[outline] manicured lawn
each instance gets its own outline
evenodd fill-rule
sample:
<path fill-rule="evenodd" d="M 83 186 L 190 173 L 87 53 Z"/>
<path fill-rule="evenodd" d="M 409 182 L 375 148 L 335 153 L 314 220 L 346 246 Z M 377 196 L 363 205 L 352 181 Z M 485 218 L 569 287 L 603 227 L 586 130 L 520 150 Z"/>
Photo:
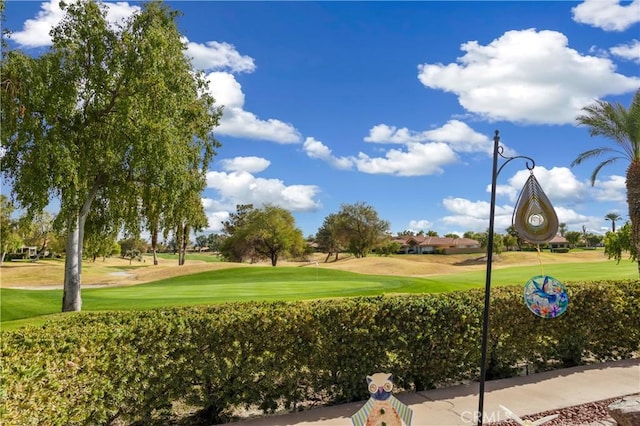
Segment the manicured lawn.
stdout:
<path fill-rule="evenodd" d="M 187 261 L 201 261 L 210 263 L 211 262 L 221 262 L 223 258 L 212 253 L 187 253 L 185 257 Z M 164 259 L 175 260 L 177 263 L 178 256 L 177 254 L 165 253 L 158 253 L 157 256 L 160 259 Z M 152 255 L 146 253 L 145 257 L 149 262 L 152 258 Z"/>
<path fill-rule="evenodd" d="M 575 263 L 543 264 L 542 268 L 538 265 L 514 267 L 492 270 L 491 281 L 493 285 L 500 285 L 525 284 L 532 277 L 538 275 L 550 275 L 563 282 L 589 281 L 600 280 L 615 280 L 638 279 L 638 264 L 624 259 L 618 266 L 615 261 Z M 437 281 L 444 285 L 448 285 L 482 281 L 483 288 L 486 280 L 486 270 L 437 276 Z"/>
<path fill-rule="evenodd" d="M 253 268 L 235 268 L 181 276 L 137 286 L 83 289 L 83 311 L 126 310 L 150 309 L 160 307 L 222 303 L 236 301 L 281 300 L 306 300 L 323 298 L 365 296 L 398 293 L 429 293 L 453 291 L 484 287 L 486 271 L 479 271 L 418 278 L 381 275 L 368 275 L 329 269 L 305 267 L 257 267 Z M 12 327 L 11 321 L 31 318 L 60 312 L 62 290 L 34 290 L 0 289 L 1 303 L 1 317 L 3 328 Z M 637 278 L 637 264 L 624 260 L 620 265 L 610 262 L 543 265 L 544 273 L 565 282 L 605 279 L 626 279 Z M 492 270 L 492 286 L 524 284 L 530 277 L 541 274 L 540 265 L 497 269 Z"/>

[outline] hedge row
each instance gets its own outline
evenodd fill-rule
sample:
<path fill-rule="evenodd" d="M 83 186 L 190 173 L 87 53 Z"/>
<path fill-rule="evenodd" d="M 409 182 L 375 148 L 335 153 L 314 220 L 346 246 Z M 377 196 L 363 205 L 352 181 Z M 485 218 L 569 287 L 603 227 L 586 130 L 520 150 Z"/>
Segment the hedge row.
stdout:
<path fill-rule="evenodd" d="M 392 372 L 399 388 L 421 390 L 460 381 L 478 379 L 479 371 L 483 291 L 470 291 L 444 294 L 361 298 L 289 303 L 252 303 L 134 312 L 85 313 L 72 315 L 52 324 L 2 333 L 2 352 L 1 416 L 3 425 L 53 425 L 161 423 L 167 421 L 176 405 L 198 409 L 197 418 L 207 423 L 228 421 L 235 408 L 256 407 L 267 413 L 283 408 L 292 410 L 313 404 L 361 400 L 368 397 L 364 376 L 379 371 Z M 531 314 L 522 302 L 522 286 L 492 289 L 489 378 L 513 375 L 525 362 L 534 370 L 631 357 L 640 347 L 640 281 L 571 284 L 568 313 L 554 320 L 544 320 Z"/>

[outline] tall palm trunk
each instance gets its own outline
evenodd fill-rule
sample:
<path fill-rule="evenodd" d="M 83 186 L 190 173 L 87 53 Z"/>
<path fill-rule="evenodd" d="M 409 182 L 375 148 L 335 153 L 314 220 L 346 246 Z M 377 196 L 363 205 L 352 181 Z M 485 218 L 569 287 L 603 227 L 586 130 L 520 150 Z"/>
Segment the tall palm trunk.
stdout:
<path fill-rule="evenodd" d="M 629 217 L 631 221 L 632 229 L 632 243 L 636 250 L 638 266 L 638 272 L 640 276 L 640 160 L 636 160 L 631 162 L 627 171 L 626 179 L 627 197 L 629 212 Z"/>

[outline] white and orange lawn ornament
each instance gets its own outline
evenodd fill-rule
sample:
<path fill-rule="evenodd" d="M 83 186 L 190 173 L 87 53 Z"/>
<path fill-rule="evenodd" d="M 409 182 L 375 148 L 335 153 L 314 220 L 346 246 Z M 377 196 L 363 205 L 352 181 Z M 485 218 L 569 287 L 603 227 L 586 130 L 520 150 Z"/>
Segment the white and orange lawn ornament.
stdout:
<path fill-rule="evenodd" d="M 412 416 L 412 410 L 392 395 L 393 383 L 393 375 L 388 373 L 377 373 L 367 377 L 368 390 L 369 390 L 371 397 L 359 411 L 351 417 L 354 426 L 403 426 L 401 425 L 411 426 Z"/>
<path fill-rule="evenodd" d="M 510 410 L 504 406 L 500 405 L 500 406 L 505 412 L 508 417 L 516 422 L 522 426 L 537 426 L 541 425 L 558 417 L 557 414 L 543 417 L 534 421 L 528 420 L 524 420 L 522 419 Z"/>

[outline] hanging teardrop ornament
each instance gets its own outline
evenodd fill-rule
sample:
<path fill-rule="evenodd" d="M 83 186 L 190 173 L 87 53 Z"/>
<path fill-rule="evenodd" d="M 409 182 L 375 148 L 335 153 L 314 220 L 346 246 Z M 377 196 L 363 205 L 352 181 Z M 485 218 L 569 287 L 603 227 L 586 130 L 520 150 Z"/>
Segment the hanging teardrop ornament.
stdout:
<path fill-rule="evenodd" d="M 558 229 L 558 219 L 555 211 L 550 201 L 542 189 L 532 171 L 517 200 L 512 219 L 512 223 L 516 231 L 521 238 L 531 243 L 537 244 L 546 243 L 556 236 Z"/>

